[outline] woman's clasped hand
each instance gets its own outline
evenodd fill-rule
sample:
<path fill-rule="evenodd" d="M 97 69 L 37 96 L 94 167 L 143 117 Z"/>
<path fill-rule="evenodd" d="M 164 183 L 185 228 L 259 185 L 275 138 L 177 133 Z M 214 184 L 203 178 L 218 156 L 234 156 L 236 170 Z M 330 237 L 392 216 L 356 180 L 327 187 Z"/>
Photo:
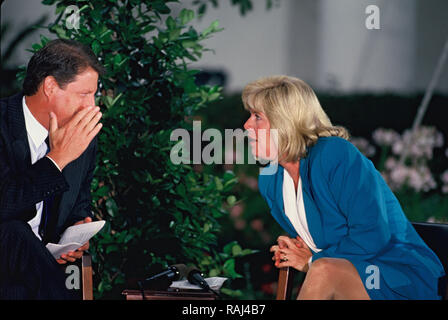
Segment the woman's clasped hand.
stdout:
<path fill-rule="evenodd" d="M 286 236 L 280 236 L 277 240 L 277 245 L 275 245 L 270 248 L 270 252 L 274 253 L 273 259 L 277 268 L 292 267 L 298 270 L 303 272 L 307 272 L 309 267 L 309 261 L 312 256 L 311 251 L 305 242 L 298 236 L 294 239 Z"/>

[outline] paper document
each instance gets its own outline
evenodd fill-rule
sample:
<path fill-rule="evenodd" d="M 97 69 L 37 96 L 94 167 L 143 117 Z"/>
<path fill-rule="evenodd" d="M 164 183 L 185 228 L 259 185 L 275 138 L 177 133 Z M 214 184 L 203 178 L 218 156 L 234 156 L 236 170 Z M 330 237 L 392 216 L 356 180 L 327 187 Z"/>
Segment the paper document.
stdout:
<path fill-rule="evenodd" d="M 188 280 L 184 280 L 180 281 L 175 281 L 171 284 L 170 288 L 179 289 L 186 289 L 203 290 L 200 286 L 189 283 Z M 210 287 L 212 289 L 217 291 L 218 290 L 222 287 L 223 283 L 227 280 L 227 278 L 221 277 L 213 277 L 209 278 L 204 279 Z"/>
<path fill-rule="evenodd" d="M 58 244 L 48 243 L 46 247 L 55 258 L 55 259 L 59 259 L 62 254 L 66 254 L 70 251 L 74 251 L 83 245 L 89 240 L 98 232 L 102 229 L 105 224 L 105 220 L 101 221 L 98 221 L 76 225 L 74 226 L 68 227 L 62 235 L 60 240 Z"/>

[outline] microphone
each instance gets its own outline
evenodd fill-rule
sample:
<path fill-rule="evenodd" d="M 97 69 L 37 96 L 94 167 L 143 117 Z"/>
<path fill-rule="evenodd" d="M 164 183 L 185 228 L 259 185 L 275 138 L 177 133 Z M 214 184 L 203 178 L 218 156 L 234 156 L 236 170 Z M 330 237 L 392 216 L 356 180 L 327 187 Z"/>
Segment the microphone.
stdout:
<path fill-rule="evenodd" d="M 165 270 L 161 272 L 149 277 L 142 281 L 138 281 L 141 288 L 146 287 L 156 290 L 166 290 L 170 286 L 172 282 L 186 276 L 187 272 L 187 267 L 183 264 L 177 264 L 169 267 Z"/>
<path fill-rule="evenodd" d="M 143 281 L 151 281 L 155 280 L 159 278 L 166 277 L 171 280 L 177 280 L 182 277 L 186 275 L 187 268 L 186 265 L 182 264 L 177 264 L 169 267 L 168 268 L 168 269 L 153 276 L 147 278 Z"/>
<path fill-rule="evenodd" d="M 220 297 L 220 296 L 217 292 L 210 288 L 210 287 L 206 281 L 203 277 L 202 273 L 196 268 L 194 267 L 189 267 L 187 273 L 187 280 L 192 284 L 200 286 L 203 289 L 209 291 L 213 293 L 217 296 Z"/>

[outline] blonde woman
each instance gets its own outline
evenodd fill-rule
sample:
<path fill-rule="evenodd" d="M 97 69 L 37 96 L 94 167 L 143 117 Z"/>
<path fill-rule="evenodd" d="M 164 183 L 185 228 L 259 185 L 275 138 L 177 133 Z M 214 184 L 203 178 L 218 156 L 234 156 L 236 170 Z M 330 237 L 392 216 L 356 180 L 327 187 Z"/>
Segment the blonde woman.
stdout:
<path fill-rule="evenodd" d="M 276 267 L 280 268 L 288 266 L 307 273 L 297 299 L 440 299 L 438 292 L 438 281 L 445 273 L 437 256 L 428 248 L 407 219 L 398 201 L 370 160 L 365 157 L 348 141 L 349 135 L 346 129 L 333 125 L 323 110 L 313 90 L 300 79 L 284 76 L 263 78 L 245 86 L 242 97 L 245 108 L 251 114 L 244 127 L 248 131 L 254 157 L 272 162 L 259 176 L 259 190 L 268 204 L 275 219 L 289 235 L 278 237 L 277 244 L 271 247 Z M 279 166 L 274 174 L 264 174 L 274 161 Z"/>

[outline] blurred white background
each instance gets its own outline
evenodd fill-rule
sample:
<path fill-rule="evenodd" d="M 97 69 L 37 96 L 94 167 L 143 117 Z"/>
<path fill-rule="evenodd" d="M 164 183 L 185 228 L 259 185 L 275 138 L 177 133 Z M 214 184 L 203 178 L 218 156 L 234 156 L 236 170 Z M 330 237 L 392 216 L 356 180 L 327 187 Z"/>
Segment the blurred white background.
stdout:
<path fill-rule="evenodd" d="M 222 70 L 228 77 L 226 92 L 240 91 L 246 83 L 263 76 L 278 74 L 286 74 L 299 77 L 308 82 L 314 89 L 344 92 L 385 92 L 408 93 L 425 90 L 429 82 L 445 42 L 448 38 L 448 0 L 276 0 L 273 8 L 267 12 L 265 0 L 253 0 L 254 9 L 245 16 L 240 16 L 238 8 L 230 4 L 231 0 L 219 0 L 219 8 L 209 7 L 203 19 L 194 23 L 199 30 L 206 29 L 214 19 L 219 21 L 224 30 L 205 42 L 206 47 L 215 50 L 205 54 L 202 60 L 192 66 L 205 70 Z M 54 8 L 42 5 L 40 0 L 6 0 L 2 6 L 1 15 L 2 23 L 9 22 L 14 30 L 35 20 L 47 13 L 50 22 L 54 19 Z M 368 30 L 364 24 L 368 16 L 365 12 L 367 6 L 374 4 L 380 9 L 380 30 Z M 25 51 L 39 38 L 37 33 L 22 44 L 10 63 L 26 64 L 31 54 Z M 436 88 L 437 92 L 448 93 L 448 67 L 446 66 Z M 172 6 L 174 12 L 179 12 L 181 7 L 191 7 L 191 0 Z M 1 40 L 2 48 L 12 34 Z"/>

